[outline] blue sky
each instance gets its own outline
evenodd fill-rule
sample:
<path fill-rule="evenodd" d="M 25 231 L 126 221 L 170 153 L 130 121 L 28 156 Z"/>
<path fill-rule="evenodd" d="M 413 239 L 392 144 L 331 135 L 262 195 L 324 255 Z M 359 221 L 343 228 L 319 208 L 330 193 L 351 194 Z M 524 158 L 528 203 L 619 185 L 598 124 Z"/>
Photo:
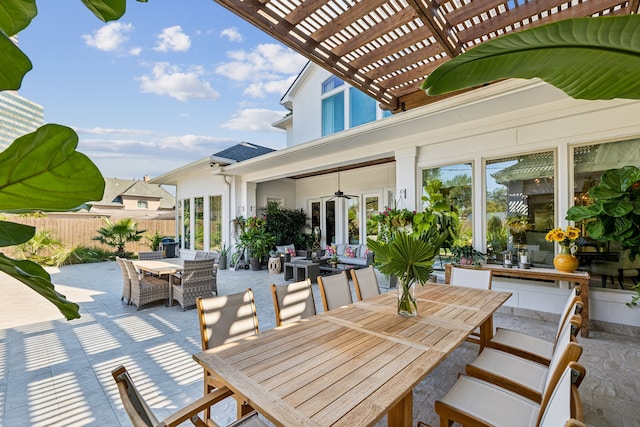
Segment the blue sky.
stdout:
<path fill-rule="evenodd" d="M 152 1 L 145 3 L 127 0 L 127 13 L 118 21 L 106 24 L 99 20 L 78 0 L 38 1 L 38 15 L 27 29 L 19 34 L 19 46 L 32 60 L 34 69 L 28 73 L 19 92 L 24 97 L 43 106 L 47 123 L 57 123 L 73 127 L 80 137 L 78 150 L 92 158 L 105 177 L 140 179 L 145 175 L 156 176 L 204 157 L 242 141 L 246 141 L 277 149 L 286 146 L 285 133 L 269 125 L 287 114 L 279 101 L 307 60 L 210 0 Z"/>

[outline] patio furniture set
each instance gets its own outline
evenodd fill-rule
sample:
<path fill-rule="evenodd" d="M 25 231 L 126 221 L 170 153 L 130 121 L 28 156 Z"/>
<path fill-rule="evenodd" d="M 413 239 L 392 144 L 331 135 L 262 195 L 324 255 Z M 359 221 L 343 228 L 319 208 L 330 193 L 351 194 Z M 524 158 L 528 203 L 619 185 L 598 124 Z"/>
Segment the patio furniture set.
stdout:
<path fill-rule="evenodd" d="M 582 322 L 577 314 L 583 305 L 577 287 L 571 291 L 559 321 L 555 339 L 551 342 L 511 330 L 498 328 L 494 335 L 493 314 L 512 294 L 493 290 L 480 277 L 481 286 L 464 286 L 428 283 L 416 290 L 419 315 L 405 318 L 396 314 L 396 294 L 379 292 L 372 267 L 352 271 L 358 302 L 345 294 L 346 272 L 318 278 L 325 312 L 316 314 L 310 279 L 272 287 L 277 328 L 260 333 L 252 289 L 237 294 L 196 299 L 203 350 L 192 357 L 204 368 L 204 396 L 162 421 L 171 427 L 190 418 L 195 425 L 205 425 L 212 405 L 231 395 L 237 402 L 237 421 L 230 425 L 265 426 L 264 417 L 276 425 L 353 425 L 372 426 L 386 415 L 389 426 L 412 426 L 413 388 L 478 327 L 480 353 L 446 395 L 434 404 L 443 426 L 456 422 L 466 425 L 533 425 L 537 426 L 582 425 L 582 404 L 577 390 L 586 372 L 577 362 L 583 350 L 575 341 Z M 157 425 L 157 421 L 135 387 L 125 368 L 120 366 L 112 372 L 125 407 L 135 425 Z M 462 271 L 452 273 L 454 280 L 466 280 L 476 272 Z M 150 422 L 135 424 L 136 416 Z M 204 410 L 204 421 L 197 415 Z"/>
<path fill-rule="evenodd" d="M 161 250 L 154 252 L 140 252 L 138 260 L 133 261 L 117 257 L 116 260 L 122 271 L 123 283 L 123 291 L 121 300 L 126 300 L 128 304 L 134 304 L 139 311 L 142 306 L 150 303 L 165 300 L 168 306 L 172 306 L 174 300 L 184 309 L 196 305 L 196 298 L 217 295 L 217 274 L 216 257 L 204 253 L 193 260 L 182 260 L 178 258 L 163 259 Z"/>

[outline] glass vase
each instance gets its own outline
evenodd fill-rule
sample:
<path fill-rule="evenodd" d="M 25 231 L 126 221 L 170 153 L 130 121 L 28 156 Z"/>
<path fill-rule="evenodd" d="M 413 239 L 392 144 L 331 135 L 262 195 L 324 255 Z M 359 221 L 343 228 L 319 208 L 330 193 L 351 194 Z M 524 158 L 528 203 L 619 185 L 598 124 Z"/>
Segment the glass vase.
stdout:
<path fill-rule="evenodd" d="M 397 293 L 398 291 L 397 311 L 400 316 L 409 317 L 417 316 L 417 301 L 415 297 L 415 282 L 405 283 L 407 282 L 398 278 Z"/>

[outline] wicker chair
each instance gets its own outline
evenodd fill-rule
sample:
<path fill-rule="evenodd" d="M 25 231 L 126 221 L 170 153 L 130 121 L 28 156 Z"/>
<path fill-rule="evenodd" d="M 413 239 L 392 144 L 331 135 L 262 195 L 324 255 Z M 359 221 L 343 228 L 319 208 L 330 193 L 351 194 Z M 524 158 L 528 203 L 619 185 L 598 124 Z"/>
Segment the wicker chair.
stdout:
<path fill-rule="evenodd" d="M 163 259 L 164 257 L 164 252 L 162 251 L 147 251 L 143 252 L 139 252 L 138 255 L 138 259 L 141 260 L 150 260 Z"/>
<path fill-rule="evenodd" d="M 172 285 L 172 300 L 176 300 L 181 306 L 183 311 L 188 307 L 195 306 L 197 297 L 210 297 L 217 293 L 217 270 L 214 266 L 215 259 L 207 259 L 203 260 L 185 260 L 180 282 Z"/>
<path fill-rule="evenodd" d="M 127 269 L 124 263 L 124 259 L 116 256 L 116 260 L 121 270 L 123 278 L 123 288 L 122 292 L 121 301 L 124 301 L 126 298 L 127 304 L 130 304 L 131 294 L 131 283 Z"/>
<path fill-rule="evenodd" d="M 131 292 L 130 303 L 136 306 L 139 311 L 142 305 L 145 305 L 152 302 L 163 300 L 167 301 L 169 297 L 169 283 L 165 280 L 152 276 L 140 276 L 136 270 L 134 265 L 131 260 L 123 259 L 123 261 L 127 269 L 131 284 Z"/>

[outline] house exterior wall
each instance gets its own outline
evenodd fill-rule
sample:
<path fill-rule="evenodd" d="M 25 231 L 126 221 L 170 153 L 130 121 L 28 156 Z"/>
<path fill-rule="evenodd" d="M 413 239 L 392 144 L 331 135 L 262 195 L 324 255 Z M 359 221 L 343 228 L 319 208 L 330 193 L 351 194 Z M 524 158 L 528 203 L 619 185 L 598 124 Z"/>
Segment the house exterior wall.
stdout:
<path fill-rule="evenodd" d="M 143 197 L 122 197 L 123 209 L 128 210 L 136 210 L 157 211 L 160 206 L 160 200 L 156 199 L 150 199 Z M 138 207 L 138 201 L 147 201 L 147 209 L 143 209 Z"/>
<path fill-rule="evenodd" d="M 295 99 L 295 109 L 291 126 L 291 130 L 287 132 L 287 145 L 288 147 L 304 143 L 321 137 L 321 100 L 320 102 L 322 82 L 328 78 L 331 74 L 316 66 L 308 67 L 308 72 L 302 74 L 300 80 L 296 84 L 294 91 L 290 95 L 292 99 Z"/>

